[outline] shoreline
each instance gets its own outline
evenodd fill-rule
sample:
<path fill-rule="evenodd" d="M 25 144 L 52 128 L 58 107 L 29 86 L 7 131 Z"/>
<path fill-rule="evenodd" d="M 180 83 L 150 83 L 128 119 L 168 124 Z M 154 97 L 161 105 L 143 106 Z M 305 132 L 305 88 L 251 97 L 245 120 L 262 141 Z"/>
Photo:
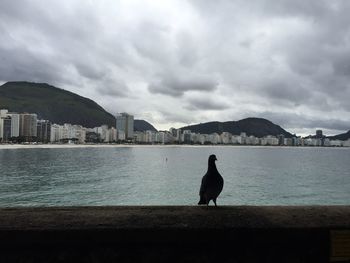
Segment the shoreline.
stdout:
<path fill-rule="evenodd" d="M 291 148 L 318 149 L 322 148 L 333 149 L 350 149 L 350 147 L 338 147 L 304 146 L 271 146 L 263 145 L 265 146 L 257 145 L 189 145 L 183 144 L 185 145 L 168 144 L 164 145 L 158 144 L 151 145 L 135 144 L 0 144 L 0 150 L 30 149 L 65 149 L 78 148 L 161 148 L 165 147 L 170 148 L 194 148 L 205 147 L 209 148 L 216 147 L 248 148 L 265 148 L 269 149 L 274 148 Z"/>

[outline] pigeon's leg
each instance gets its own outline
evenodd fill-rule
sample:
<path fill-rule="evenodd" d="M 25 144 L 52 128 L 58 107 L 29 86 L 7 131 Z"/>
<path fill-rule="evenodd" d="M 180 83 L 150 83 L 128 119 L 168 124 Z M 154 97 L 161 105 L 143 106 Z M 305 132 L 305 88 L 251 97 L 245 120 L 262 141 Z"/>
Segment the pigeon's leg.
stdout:
<path fill-rule="evenodd" d="M 217 198 L 213 199 L 213 201 L 215 205 L 215 207 L 217 207 L 216 200 L 216 199 Z"/>

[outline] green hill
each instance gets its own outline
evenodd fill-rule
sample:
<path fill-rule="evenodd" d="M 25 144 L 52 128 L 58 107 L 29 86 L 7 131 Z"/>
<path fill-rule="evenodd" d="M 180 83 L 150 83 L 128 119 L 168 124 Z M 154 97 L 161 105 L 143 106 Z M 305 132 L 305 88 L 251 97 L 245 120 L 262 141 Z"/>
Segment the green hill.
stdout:
<path fill-rule="evenodd" d="M 153 125 L 144 120 L 134 120 L 134 131 L 139 131 L 141 132 L 149 130 L 156 132 L 157 130 Z"/>
<path fill-rule="evenodd" d="M 9 111 L 22 113 L 23 112 L 36 113 L 39 119 L 47 119 L 54 123 L 61 124 L 68 123 L 81 125 L 85 127 L 97 127 L 105 124 L 109 126 L 115 126 L 115 117 L 106 111 L 94 101 L 65 90 L 43 83 L 17 82 L 8 82 L 0 86 L 0 108 L 8 109 Z"/>
<path fill-rule="evenodd" d="M 329 136 L 328 138 L 332 140 L 342 140 L 344 141 L 350 139 L 350 129 L 348 132 L 341 134 L 340 134 L 333 136 Z"/>
<path fill-rule="evenodd" d="M 272 135 L 276 136 L 282 134 L 286 137 L 292 137 L 292 134 L 284 130 L 284 129 L 268 120 L 260 118 L 247 118 L 238 121 L 218 122 L 212 122 L 204 123 L 188 126 L 181 128 L 183 130 L 190 130 L 196 133 L 207 134 L 216 133 L 220 134 L 223 132 L 229 132 L 235 135 L 239 135 L 241 132 L 245 132 L 248 136 L 252 135 L 258 137 L 263 137 L 268 135 Z"/>

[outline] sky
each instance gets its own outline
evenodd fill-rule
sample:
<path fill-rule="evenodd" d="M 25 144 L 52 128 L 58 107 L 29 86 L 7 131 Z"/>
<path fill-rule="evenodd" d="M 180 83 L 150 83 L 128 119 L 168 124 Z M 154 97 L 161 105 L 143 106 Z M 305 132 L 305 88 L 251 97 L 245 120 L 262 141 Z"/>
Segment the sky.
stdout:
<path fill-rule="evenodd" d="M 1 0 L 0 17 L 0 82 L 15 81 L 44 82 L 94 100 L 112 114 L 127 112 L 133 114 L 136 119 L 145 119 L 159 129 L 166 129 L 211 121 L 229 121 L 252 117 L 265 118 L 298 135 L 315 134 L 315 129 L 322 129 L 327 136 L 350 130 L 350 1 L 326 0 L 250 0 L 187 0 L 168 1 L 164 0 L 56 0 Z"/>

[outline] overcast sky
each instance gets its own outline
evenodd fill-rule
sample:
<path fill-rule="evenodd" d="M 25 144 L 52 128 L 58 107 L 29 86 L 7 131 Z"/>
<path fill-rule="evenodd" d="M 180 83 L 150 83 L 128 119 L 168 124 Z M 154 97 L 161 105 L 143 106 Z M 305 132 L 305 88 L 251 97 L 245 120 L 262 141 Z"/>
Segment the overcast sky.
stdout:
<path fill-rule="evenodd" d="M 350 1 L 324 0 L 277 0 L 273 1 L 219 0 L 168 1 L 162 0 L 119 1 L 115 0 L 56 0 L 1 0 L 0 9 L 0 82 L 23 80 L 48 83 L 71 91 L 94 100 L 111 113 L 126 112 L 134 114 L 136 118 L 150 121 L 158 130 L 214 120 L 222 121 L 237 120 L 247 117 L 260 117 L 267 118 L 291 132 L 301 135 L 314 134 L 316 128 L 322 128 L 326 134 L 335 134 L 350 130 Z"/>

